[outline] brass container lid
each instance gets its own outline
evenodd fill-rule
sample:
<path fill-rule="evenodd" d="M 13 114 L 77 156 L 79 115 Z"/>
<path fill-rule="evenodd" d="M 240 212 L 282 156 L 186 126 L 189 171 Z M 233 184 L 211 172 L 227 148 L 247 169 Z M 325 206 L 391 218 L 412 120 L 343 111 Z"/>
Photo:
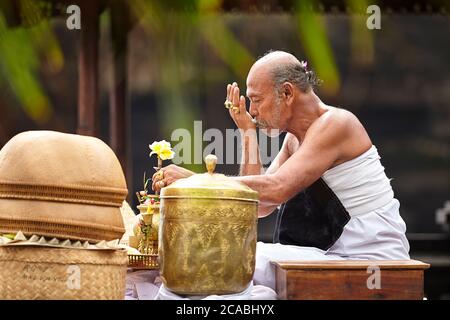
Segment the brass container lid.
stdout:
<path fill-rule="evenodd" d="M 206 173 L 193 175 L 187 178 L 177 180 L 177 181 L 161 190 L 161 198 L 164 199 L 176 198 L 203 199 L 240 200 L 245 201 L 258 202 L 259 197 L 258 192 L 253 190 L 244 184 L 230 178 L 222 174 L 214 173 L 215 167 L 217 163 L 217 157 L 213 155 L 209 155 L 205 158 L 205 162 L 208 172 Z"/>

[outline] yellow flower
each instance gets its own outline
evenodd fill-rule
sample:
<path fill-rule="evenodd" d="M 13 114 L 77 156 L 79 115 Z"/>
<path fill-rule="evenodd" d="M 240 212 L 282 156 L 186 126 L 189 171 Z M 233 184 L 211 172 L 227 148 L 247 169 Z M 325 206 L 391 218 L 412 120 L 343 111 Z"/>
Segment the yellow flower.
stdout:
<path fill-rule="evenodd" d="M 164 140 L 158 142 L 154 142 L 150 145 L 149 146 L 152 151 L 150 154 L 151 157 L 153 154 L 157 154 L 158 157 L 162 160 L 166 160 L 171 159 L 174 157 L 175 153 L 172 151 L 170 142 L 168 142 Z"/>

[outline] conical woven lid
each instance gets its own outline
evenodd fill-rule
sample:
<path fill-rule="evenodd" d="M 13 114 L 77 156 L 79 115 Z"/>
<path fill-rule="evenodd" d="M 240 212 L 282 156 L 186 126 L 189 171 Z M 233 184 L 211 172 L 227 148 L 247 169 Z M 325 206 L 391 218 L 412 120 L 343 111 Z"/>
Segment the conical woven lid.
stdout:
<path fill-rule="evenodd" d="M 20 231 L 25 233 L 53 237 L 93 241 L 119 239 L 124 232 L 123 223 L 120 212 L 120 207 L 128 192 L 122 168 L 113 151 L 103 142 L 97 138 L 49 131 L 29 131 L 16 135 L 0 150 L 0 233 L 14 233 Z"/>

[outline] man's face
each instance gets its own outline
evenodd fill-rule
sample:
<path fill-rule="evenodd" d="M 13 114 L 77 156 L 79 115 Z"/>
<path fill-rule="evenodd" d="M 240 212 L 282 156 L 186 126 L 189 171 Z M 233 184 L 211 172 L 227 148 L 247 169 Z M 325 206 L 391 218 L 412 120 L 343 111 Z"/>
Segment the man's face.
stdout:
<path fill-rule="evenodd" d="M 279 135 L 282 129 L 280 120 L 281 116 L 281 98 L 278 98 L 274 88 L 274 83 L 269 75 L 260 70 L 256 71 L 251 70 L 247 78 L 247 96 L 250 101 L 250 107 L 249 112 L 256 121 L 256 125 L 268 136 L 275 137 Z"/>

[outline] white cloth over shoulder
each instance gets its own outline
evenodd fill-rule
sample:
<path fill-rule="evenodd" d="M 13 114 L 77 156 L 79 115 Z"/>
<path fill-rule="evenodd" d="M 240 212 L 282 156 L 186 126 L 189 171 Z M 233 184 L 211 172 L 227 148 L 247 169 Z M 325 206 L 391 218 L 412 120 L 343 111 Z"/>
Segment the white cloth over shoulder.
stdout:
<path fill-rule="evenodd" d="M 373 144 L 371 148 L 359 156 L 343 163 L 326 171 L 322 176 L 322 178 L 339 199 L 351 216 L 366 214 L 386 205 L 394 198 L 394 194 L 390 182 L 380 161 L 380 157 L 376 148 Z"/>
<path fill-rule="evenodd" d="M 372 146 L 369 150 L 357 157 L 341 164 L 325 172 L 322 178 L 333 191 L 351 216 L 350 220 L 344 228 L 343 233 L 333 246 L 326 252 L 349 259 L 370 259 L 379 260 L 383 259 L 396 260 L 409 259 L 409 244 L 405 234 L 406 226 L 399 213 L 400 203 L 395 197 L 389 180 L 386 175 L 376 147 Z"/>

